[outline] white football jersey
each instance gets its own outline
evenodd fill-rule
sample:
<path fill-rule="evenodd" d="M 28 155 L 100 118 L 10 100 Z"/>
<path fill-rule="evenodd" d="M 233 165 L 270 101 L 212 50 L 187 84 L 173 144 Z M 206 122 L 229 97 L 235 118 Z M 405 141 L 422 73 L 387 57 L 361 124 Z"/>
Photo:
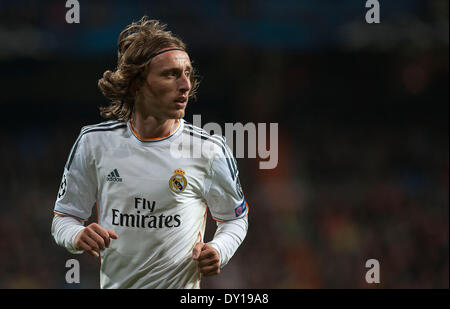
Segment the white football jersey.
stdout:
<path fill-rule="evenodd" d="M 196 263 L 192 258 L 192 251 L 195 244 L 203 239 L 208 208 L 214 220 L 225 221 L 246 217 L 248 209 L 239 181 L 236 162 L 223 137 L 211 135 L 181 119 L 176 121 L 176 128 L 169 136 L 153 139 L 140 139 L 129 122 L 109 121 L 83 128 L 71 151 L 65 167 L 63 177 L 54 210 L 55 214 L 63 216 L 72 216 L 86 221 L 91 215 L 91 210 L 96 204 L 99 226 L 116 231 L 119 239 L 111 241 L 110 247 L 101 252 L 100 288 L 199 288 L 200 278 Z"/>

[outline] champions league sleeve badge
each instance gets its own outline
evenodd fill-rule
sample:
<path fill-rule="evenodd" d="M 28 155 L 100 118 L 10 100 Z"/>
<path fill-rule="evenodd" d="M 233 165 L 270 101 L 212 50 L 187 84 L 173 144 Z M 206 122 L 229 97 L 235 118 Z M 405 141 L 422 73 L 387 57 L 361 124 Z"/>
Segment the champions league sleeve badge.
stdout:
<path fill-rule="evenodd" d="M 187 180 L 185 176 L 185 171 L 179 168 L 174 171 L 174 175 L 170 178 L 169 182 L 169 186 L 172 191 L 176 193 L 180 193 L 185 190 L 185 189 L 187 185 Z"/>
<path fill-rule="evenodd" d="M 59 189 L 57 197 L 57 201 L 61 200 L 64 197 L 67 190 L 67 180 L 66 173 L 64 172 L 61 183 Z"/>
<path fill-rule="evenodd" d="M 243 200 L 243 202 L 239 206 L 235 208 L 235 216 L 238 217 L 242 215 L 247 209 L 247 205 L 245 200 Z"/>

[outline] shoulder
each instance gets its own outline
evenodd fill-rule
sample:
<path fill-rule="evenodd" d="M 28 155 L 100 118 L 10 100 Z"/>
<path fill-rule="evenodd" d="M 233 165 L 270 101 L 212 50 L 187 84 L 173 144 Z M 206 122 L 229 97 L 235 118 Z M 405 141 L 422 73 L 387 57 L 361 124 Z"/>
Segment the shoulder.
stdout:
<path fill-rule="evenodd" d="M 104 133 L 112 132 L 116 132 L 123 135 L 123 130 L 126 129 L 127 125 L 125 122 L 117 121 L 106 121 L 97 124 L 89 125 L 82 127 L 79 135 L 74 144 L 70 153 L 69 158 L 65 167 L 69 170 L 74 159 L 76 155 L 83 157 L 84 156 L 89 156 L 91 151 L 90 149 L 92 138 L 94 138 L 92 143 L 97 145 L 103 140 L 105 144 L 107 141 L 112 142 L 111 136 L 108 136 Z"/>
<path fill-rule="evenodd" d="M 226 140 L 224 136 L 215 134 L 213 136 L 203 129 L 192 124 L 184 120 L 183 134 L 187 135 L 194 142 L 201 143 L 204 148 L 206 144 L 209 148 L 214 149 L 214 153 L 225 154 L 230 154 L 230 150 L 226 143 Z"/>
<path fill-rule="evenodd" d="M 89 138 L 103 136 L 110 133 L 121 134 L 127 127 L 127 122 L 112 120 L 114 121 L 107 121 L 95 124 L 84 126 L 81 129 L 78 139 L 81 140 L 85 140 Z"/>
<path fill-rule="evenodd" d="M 88 141 L 98 142 L 102 140 L 106 140 L 111 141 L 111 134 L 118 136 L 123 134 L 127 127 L 126 122 L 121 121 L 117 121 L 107 121 L 95 124 L 84 126 L 81 128 L 80 132 L 76 141 L 76 145 L 79 144 L 85 144 L 90 142 Z"/>
<path fill-rule="evenodd" d="M 199 140 L 212 143 L 218 145 L 219 147 L 223 147 L 226 146 L 226 141 L 224 136 L 215 134 L 213 135 L 209 134 L 208 132 L 203 129 L 192 124 L 184 120 L 184 124 L 183 133 L 187 134 Z"/>
<path fill-rule="evenodd" d="M 110 120 L 112 121 L 107 121 L 91 125 L 84 126 L 81 130 L 80 135 L 84 135 L 89 133 L 96 132 L 114 131 L 119 129 L 126 128 L 127 125 L 126 122 L 114 120 Z"/>

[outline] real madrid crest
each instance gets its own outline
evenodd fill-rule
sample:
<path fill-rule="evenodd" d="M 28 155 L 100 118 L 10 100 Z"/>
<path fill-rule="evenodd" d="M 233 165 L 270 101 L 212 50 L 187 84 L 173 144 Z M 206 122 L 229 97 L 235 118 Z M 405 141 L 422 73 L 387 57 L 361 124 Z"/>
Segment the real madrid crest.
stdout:
<path fill-rule="evenodd" d="M 176 193 L 180 193 L 180 192 L 184 191 L 187 185 L 187 180 L 185 176 L 185 171 L 179 168 L 174 171 L 174 175 L 170 178 L 169 183 L 169 185 L 172 191 Z"/>

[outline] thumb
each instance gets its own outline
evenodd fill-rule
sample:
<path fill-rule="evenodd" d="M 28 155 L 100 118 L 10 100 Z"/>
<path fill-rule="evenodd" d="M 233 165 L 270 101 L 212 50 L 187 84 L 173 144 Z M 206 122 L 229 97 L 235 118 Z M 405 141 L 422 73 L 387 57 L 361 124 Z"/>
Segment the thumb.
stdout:
<path fill-rule="evenodd" d="M 117 239 L 118 237 L 118 235 L 112 230 L 107 230 L 108 233 L 110 238 Z"/>
<path fill-rule="evenodd" d="M 204 245 L 204 243 L 203 242 L 199 242 L 194 246 L 193 251 L 193 252 L 192 256 L 194 260 L 197 260 L 199 257 L 201 252 Z"/>

